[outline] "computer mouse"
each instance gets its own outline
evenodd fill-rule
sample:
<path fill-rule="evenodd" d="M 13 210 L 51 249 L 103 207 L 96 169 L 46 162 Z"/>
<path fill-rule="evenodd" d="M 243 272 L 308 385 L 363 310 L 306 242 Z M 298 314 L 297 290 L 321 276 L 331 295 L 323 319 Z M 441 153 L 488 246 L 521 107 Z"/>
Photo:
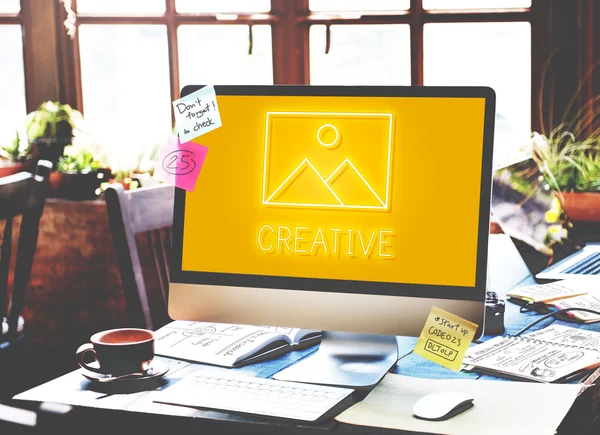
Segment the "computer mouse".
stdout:
<path fill-rule="evenodd" d="M 439 421 L 446 420 L 465 411 L 473 406 L 474 397 L 465 393 L 453 392 L 438 392 L 427 394 L 416 402 L 413 408 L 413 413 L 416 418 L 435 421 Z"/>

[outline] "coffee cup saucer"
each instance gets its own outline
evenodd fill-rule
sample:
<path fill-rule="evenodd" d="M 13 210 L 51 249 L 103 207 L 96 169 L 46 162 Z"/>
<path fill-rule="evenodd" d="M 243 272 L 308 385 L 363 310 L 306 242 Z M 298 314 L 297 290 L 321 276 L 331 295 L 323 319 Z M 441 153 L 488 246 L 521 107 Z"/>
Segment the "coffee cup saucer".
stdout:
<path fill-rule="evenodd" d="M 144 372 L 140 374 L 136 374 L 115 376 L 108 374 L 98 373 L 87 370 L 83 367 L 82 374 L 83 376 L 92 382 L 99 383 L 133 383 L 147 381 L 151 379 L 158 379 L 163 377 L 169 370 L 168 365 L 160 361 L 154 360 L 151 363 L 149 368 Z M 97 366 L 97 363 L 93 363 L 89 366 Z"/>

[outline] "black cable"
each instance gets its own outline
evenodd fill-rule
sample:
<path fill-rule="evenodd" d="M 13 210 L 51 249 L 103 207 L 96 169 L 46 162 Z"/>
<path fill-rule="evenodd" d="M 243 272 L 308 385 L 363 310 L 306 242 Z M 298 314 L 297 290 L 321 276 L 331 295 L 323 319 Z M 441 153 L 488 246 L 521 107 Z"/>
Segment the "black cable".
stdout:
<path fill-rule="evenodd" d="M 526 304 L 521 306 L 520 307 L 519 311 L 522 313 L 532 312 L 536 312 L 540 314 L 546 314 L 552 312 L 545 303 L 541 302 L 530 302 Z"/>
<path fill-rule="evenodd" d="M 588 312 L 593 314 L 600 315 L 600 311 L 590 309 L 582 308 L 567 308 L 563 309 L 557 310 L 547 314 L 536 320 L 524 328 L 519 331 L 514 335 L 515 337 L 519 336 L 537 324 L 551 317 L 554 318 L 555 315 L 568 312 L 569 311 L 581 311 Z M 557 319 L 553 319 L 553 321 L 555 320 Z"/>

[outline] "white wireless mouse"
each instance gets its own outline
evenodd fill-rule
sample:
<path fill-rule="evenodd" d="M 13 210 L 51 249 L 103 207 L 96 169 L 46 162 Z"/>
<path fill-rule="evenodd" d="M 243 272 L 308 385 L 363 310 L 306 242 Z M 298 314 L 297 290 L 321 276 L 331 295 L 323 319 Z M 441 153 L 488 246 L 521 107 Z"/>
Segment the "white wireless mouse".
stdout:
<path fill-rule="evenodd" d="M 428 394 L 417 401 L 413 408 L 413 413 L 416 418 L 428 420 L 439 421 L 446 420 L 465 411 L 473 406 L 474 397 L 465 393 L 453 392 L 438 392 Z"/>

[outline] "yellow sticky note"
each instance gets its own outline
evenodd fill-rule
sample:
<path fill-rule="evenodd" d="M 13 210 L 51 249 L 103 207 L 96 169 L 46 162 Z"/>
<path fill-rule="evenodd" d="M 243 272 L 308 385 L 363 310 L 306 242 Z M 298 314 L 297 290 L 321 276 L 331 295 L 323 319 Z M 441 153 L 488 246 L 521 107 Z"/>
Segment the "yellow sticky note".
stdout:
<path fill-rule="evenodd" d="M 461 367 L 464 356 L 476 332 L 478 325 L 434 306 L 431 311 L 415 347 L 414 353 L 452 370 L 459 371 Z"/>

